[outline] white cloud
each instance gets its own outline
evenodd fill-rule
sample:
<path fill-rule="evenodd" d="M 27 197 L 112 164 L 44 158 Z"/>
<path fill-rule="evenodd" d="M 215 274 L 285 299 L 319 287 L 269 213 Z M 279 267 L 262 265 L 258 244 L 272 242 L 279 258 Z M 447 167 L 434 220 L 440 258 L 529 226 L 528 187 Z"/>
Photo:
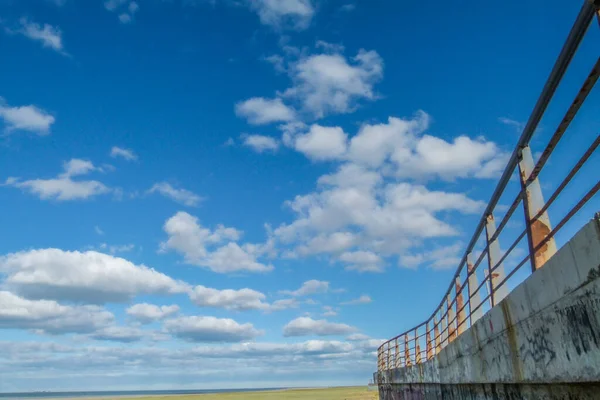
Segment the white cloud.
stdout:
<path fill-rule="evenodd" d="M 48 24 L 41 25 L 30 21 L 24 17 L 19 20 L 22 28 L 16 32 L 22 34 L 28 38 L 42 43 L 43 47 L 48 47 L 66 56 L 66 54 L 63 49 L 62 34 L 61 30 L 57 27 L 54 27 Z"/>
<path fill-rule="evenodd" d="M 266 246 L 247 244 L 241 246 L 234 242 L 240 239 L 242 233 L 234 228 L 229 228 L 219 224 L 214 231 L 201 226 L 197 218 L 185 212 L 179 212 L 165 222 L 164 229 L 169 237 L 166 241 L 161 243 L 161 251 L 175 250 L 183 255 L 186 263 L 203 267 L 219 273 L 228 273 L 245 271 L 250 272 L 268 272 L 274 268 L 270 265 L 265 265 L 256 260 L 269 250 Z M 226 241 L 230 241 L 214 249 L 216 244 L 221 244 Z"/>
<path fill-rule="evenodd" d="M 118 146 L 113 146 L 111 149 L 110 155 L 113 159 L 114 158 L 120 157 L 128 161 L 134 161 L 138 160 L 138 157 L 133 150 L 124 148 L 116 147 Z"/>
<path fill-rule="evenodd" d="M 288 98 L 298 102 L 303 110 L 318 119 L 333 113 L 347 113 L 352 111 L 356 108 L 358 101 L 363 99 L 374 100 L 376 96 L 373 86 L 383 77 L 383 61 L 376 51 L 366 51 L 361 49 L 350 63 L 343 55 L 338 53 L 309 55 L 301 58 L 296 62 L 291 64 L 288 69 L 294 85 L 286 90 L 283 94 L 283 98 Z"/>
<path fill-rule="evenodd" d="M 203 199 L 202 197 L 188 190 L 181 188 L 175 188 L 170 184 L 166 182 L 160 182 L 153 185 L 148 191 L 148 193 L 158 193 L 162 195 L 171 199 L 176 202 L 190 207 L 194 207 L 198 206 Z"/>
<path fill-rule="evenodd" d="M 96 233 L 96 234 L 100 235 L 104 235 L 104 232 L 100 227 L 96 226 L 95 225 L 94 230 Z"/>
<path fill-rule="evenodd" d="M 275 139 L 271 137 L 267 136 L 259 135 L 244 135 L 243 138 L 243 144 L 248 147 L 252 148 L 255 152 L 261 153 L 267 151 L 277 151 L 279 147 L 279 142 Z"/>
<path fill-rule="evenodd" d="M 30 329 L 49 334 L 82 333 L 87 333 L 111 325 L 115 319 L 113 314 L 97 306 L 66 306 L 50 300 L 29 300 L 7 291 L 0 291 L 0 328 L 7 329 Z"/>
<path fill-rule="evenodd" d="M 380 167 L 388 160 L 396 176 L 409 179 L 440 178 L 446 180 L 452 180 L 456 178 L 479 177 L 483 178 L 495 176 L 504 168 L 506 154 L 500 150 L 494 142 L 487 141 L 483 138 L 472 139 L 466 136 L 458 136 L 451 142 L 424 133 L 429 127 L 431 119 L 425 112 L 420 111 L 411 119 L 389 118 L 387 123 L 377 124 L 365 124 L 350 141 L 347 158 L 355 163 L 371 167 Z"/>
<path fill-rule="evenodd" d="M 64 172 L 58 176 L 62 178 L 69 178 L 71 177 L 85 175 L 93 171 L 100 170 L 96 167 L 89 160 L 77 159 L 72 159 L 63 163 Z"/>
<path fill-rule="evenodd" d="M 147 333 L 136 327 L 116 326 L 108 326 L 110 327 L 103 328 L 97 331 L 90 335 L 90 337 L 97 340 L 110 341 L 125 343 L 129 343 L 138 341 L 142 339 Z"/>
<path fill-rule="evenodd" d="M 76 251 L 65 251 L 58 249 L 38 249 L 10 254 L 0 257 L 0 270 L 6 277 L 4 285 L 20 295 L 28 298 L 62 300 L 89 303 L 124 302 L 139 294 L 169 294 L 185 292 L 187 289 L 186 285 L 144 265 L 136 265 L 124 259 L 93 251 L 82 252 Z"/>
<path fill-rule="evenodd" d="M 323 252 L 335 255 L 340 252 L 349 252 L 343 258 L 356 268 L 370 266 L 371 270 L 380 268 L 381 264 L 376 256 L 399 254 L 424 239 L 456 235 L 457 231 L 448 223 L 438 218 L 437 213 L 456 211 L 465 214 L 478 213 L 483 207 L 485 203 L 470 199 L 463 194 L 429 190 L 423 186 L 406 183 L 389 183 L 370 188 L 364 185 L 360 187 L 323 187 L 319 191 L 302 196 L 298 196 L 285 204 L 296 214 L 296 218 L 291 224 L 283 224 L 274 231 L 277 238 L 284 243 L 297 244 L 296 253 L 302 255 L 316 254 Z M 353 253 L 358 250 L 372 253 Z"/>
<path fill-rule="evenodd" d="M 523 129 L 525 125 L 523 122 L 517 121 L 516 120 L 505 117 L 499 117 L 498 120 L 501 123 L 508 126 L 513 127 L 516 131 L 520 133 Z"/>
<path fill-rule="evenodd" d="M 340 303 L 343 305 L 352 305 L 367 304 L 372 302 L 372 299 L 367 295 L 361 295 L 359 298 L 345 302 Z"/>
<path fill-rule="evenodd" d="M 239 311 L 252 310 L 265 310 L 270 306 L 263 301 L 267 298 L 263 293 L 247 288 L 236 290 L 229 289 L 221 290 L 206 287 L 199 285 L 192 290 L 189 295 L 192 302 L 197 305 L 203 307 L 213 307 Z"/>
<path fill-rule="evenodd" d="M 100 247 L 102 249 L 108 249 L 109 253 L 112 254 L 120 253 L 129 252 L 135 249 L 135 245 L 133 244 L 119 245 L 110 245 L 110 246 L 105 243 L 102 243 Z"/>
<path fill-rule="evenodd" d="M 383 272 L 383 261 L 380 256 L 370 251 L 357 250 L 359 251 L 345 252 L 339 256 L 339 260 L 349 264 L 346 268 L 348 270 L 355 270 L 361 272 Z"/>
<path fill-rule="evenodd" d="M 322 161 L 339 159 L 346 151 L 346 144 L 347 136 L 340 127 L 324 127 L 316 124 L 311 126 L 309 132 L 305 134 L 296 136 L 294 146 L 296 150 L 302 153 L 312 160 Z"/>
<path fill-rule="evenodd" d="M 335 316 L 338 314 L 336 310 L 331 306 L 323 306 L 322 309 L 322 316 L 325 317 Z"/>
<path fill-rule="evenodd" d="M 449 246 L 435 247 L 421 253 L 405 253 L 401 255 L 398 261 L 398 266 L 409 268 L 415 268 L 422 264 L 428 264 L 432 269 L 436 269 L 440 270 L 457 268 L 461 260 L 462 253 L 465 249 L 463 242 L 457 242 Z"/>
<path fill-rule="evenodd" d="M 122 6 L 123 4 L 127 3 L 128 0 L 108 0 L 104 2 L 104 4 L 105 8 L 110 11 L 114 11 L 118 8 Z"/>
<path fill-rule="evenodd" d="M 124 24 L 132 22 L 134 16 L 139 9 L 139 5 L 137 2 L 128 0 L 106 0 L 104 3 L 105 8 L 109 11 L 113 12 L 117 12 L 121 11 L 118 16 L 119 21 Z"/>
<path fill-rule="evenodd" d="M 358 333 L 354 334 L 353 334 L 346 337 L 346 340 L 351 341 L 360 341 L 369 340 L 370 338 L 369 336 L 364 334 Z"/>
<path fill-rule="evenodd" d="M 284 290 L 279 293 L 294 296 L 305 296 L 313 294 L 321 293 L 325 293 L 329 291 L 329 282 L 316 280 L 311 280 L 304 282 L 300 288 L 294 291 Z"/>
<path fill-rule="evenodd" d="M 283 329 L 283 334 L 285 337 L 298 336 L 308 336 L 315 335 L 319 336 L 338 335 L 342 335 L 355 332 L 357 329 L 351 326 L 345 324 L 328 322 L 327 320 L 315 320 L 309 317 L 299 317 L 289 322 Z"/>
<path fill-rule="evenodd" d="M 0 118 L 2 119 L 5 126 L 5 130 L 9 133 L 15 131 L 28 131 L 36 133 L 41 136 L 49 134 L 51 125 L 55 122 L 55 117 L 44 110 L 32 105 L 12 107 L 6 104 L 0 96 Z"/>
<path fill-rule="evenodd" d="M 236 115 L 247 119 L 249 123 L 256 125 L 261 125 L 276 122 L 286 122 L 294 120 L 296 118 L 294 110 L 284 104 L 282 100 L 278 98 L 272 99 L 268 99 L 261 97 L 254 97 L 239 103 L 235 107 Z"/>
<path fill-rule="evenodd" d="M 188 341 L 197 342 L 239 342 L 253 339 L 264 334 L 264 332 L 256 329 L 251 323 L 240 324 L 232 319 L 223 319 L 207 316 L 187 316 L 170 319 L 164 322 L 164 326 L 165 330 L 174 336 Z"/>
<path fill-rule="evenodd" d="M 288 27 L 299 30 L 305 29 L 309 26 L 315 11 L 314 7 L 311 0 L 254 0 L 250 2 L 251 6 L 257 13 L 262 23 L 278 29 Z"/>
<path fill-rule="evenodd" d="M 21 181 L 20 178 L 11 177 L 6 180 L 5 185 L 25 189 L 43 199 L 52 199 L 60 201 L 78 200 L 82 200 L 111 192 L 113 190 L 98 181 L 92 180 L 73 180 L 72 177 L 84 175 L 101 169 L 94 166 L 90 161 L 78 159 L 73 159 L 63 164 L 63 173 L 59 174 L 57 178 L 45 179 L 37 179 Z"/>
<path fill-rule="evenodd" d="M 179 305 L 161 306 L 145 303 L 139 303 L 141 304 L 136 304 L 126 309 L 127 315 L 144 324 L 151 323 L 158 320 L 164 319 L 178 313 L 179 309 Z"/>

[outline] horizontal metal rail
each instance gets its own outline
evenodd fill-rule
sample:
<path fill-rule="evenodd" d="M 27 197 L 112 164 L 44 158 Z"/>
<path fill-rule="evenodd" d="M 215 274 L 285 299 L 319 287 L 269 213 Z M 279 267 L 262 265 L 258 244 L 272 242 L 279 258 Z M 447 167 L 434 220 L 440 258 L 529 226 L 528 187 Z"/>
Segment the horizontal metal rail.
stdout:
<path fill-rule="evenodd" d="M 535 164 L 529 146 L 530 141 L 583 38 L 595 15 L 600 19 L 600 1 L 586 0 L 582 7 L 561 51 L 527 123 L 517 143 L 459 264 L 447 290 L 433 313 L 423 322 L 383 343 L 378 350 L 378 371 L 415 365 L 431 359 L 482 316 L 484 309 L 488 310 L 502 300 L 508 293 L 507 281 L 529 261 L 533 272 L 541 267 L 556 250 L 554 236 L 600 189 L 600 182 L 596 179 L 592 186 L 565 215 L 552 230 L 547 211 L 584 165 L 600 146 L 600 135 L 598 134 L 582 156 L 544 203 L 539 180 L 539 175 L 600 76 L 600 57 L 595 63 L 572 103 Z M 501 255 L 499 238 L 521 203 L 524 208 L 525 228 Z M 511 178 L 517 169 L 521 187 L 496 228 L 494 212 Z M 504 276 L 504 263 L 525 237 L 529 250 L 525 257 Z M 486 239 L 484 247 L 473 264 L 471 257 L 482 233 Z M 485 258 L 488 264 L 484 270 L 485 278 L 479 282 L 477 276 L 478 269 Z"/>

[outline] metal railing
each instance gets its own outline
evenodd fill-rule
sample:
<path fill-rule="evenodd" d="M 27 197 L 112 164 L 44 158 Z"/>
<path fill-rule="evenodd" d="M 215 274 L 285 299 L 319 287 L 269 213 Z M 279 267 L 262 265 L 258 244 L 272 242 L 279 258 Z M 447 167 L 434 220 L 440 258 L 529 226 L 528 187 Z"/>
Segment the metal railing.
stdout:
<path fill-rule="evenodd" d="M 535 164 L 529 145 L 534 133 L 588 28 L 596 15 L 600 23 L 600 1 L 586 0 L 583 5 L 527 123 L 461 260 L 449 287 L 435 311 L 422 323 L 394 337 L 381 345 L 378 350 L 378 371 L 405 367 L 422 363 L 432 358 L 484 315 L 484 309 L 490 309 L 508 295 L 507 281 L 529 260 L 532 273 L 539 269 L 556 252 L 555 235 L 600 189 L 599 173 L 592 174 L 590 188 L 552 229 L 547 212 L 549 208 L 600 145 L 600 135 L 596 134 L 591 144 L 548 199 L 544 202 L 538 177 L 549 158 L 600 76 L 600 57 L 596 62 L 538 160 Z M 505 252 L 500 251 L 499 236 L 521 203 L 524 209 L 525 227 Z M 499 201 L 517 168 L 521 187 L 497 226 L 494 215 Z M 529 252 L 505 275 L 504 264 L 507 258 L 526 236 Z M 484 232 L 485 245 L 479 256 L 475 257 L 475 247 Z M 477 272 L 484 259 L 487 260 L 482 281 L 478 282 Z"/>

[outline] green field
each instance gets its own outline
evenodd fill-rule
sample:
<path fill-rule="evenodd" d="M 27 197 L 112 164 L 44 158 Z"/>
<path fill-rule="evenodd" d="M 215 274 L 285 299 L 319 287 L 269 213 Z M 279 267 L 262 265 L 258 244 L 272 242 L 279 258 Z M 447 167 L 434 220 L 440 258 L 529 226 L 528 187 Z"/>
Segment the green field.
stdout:
<path fill-rule="evenodd" d="M 295 389 L 275 391 L 257 392 L 224 393 L 214 394 L 176 396 L 166 396 L 136 397 L 135 400 L 264 400 L 274 400 L 278 399 L 297 400 L 376 400 L 378 397 L 376 391 L 368 391 L 366 387 L 341 387 L 339 388 L 311 389 Z"/>

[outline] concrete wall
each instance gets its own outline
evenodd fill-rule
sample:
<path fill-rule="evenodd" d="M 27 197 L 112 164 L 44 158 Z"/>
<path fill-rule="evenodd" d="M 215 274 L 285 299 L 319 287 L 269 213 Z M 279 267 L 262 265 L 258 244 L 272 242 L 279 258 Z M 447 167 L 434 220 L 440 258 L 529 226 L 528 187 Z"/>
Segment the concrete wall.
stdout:
<path fill-rule="evenodd" d="M 380 399 L 586 399 L 600 399 L 600 221 L 598 216 L 585 226 L 540 269 L 518 286 L 499 304 L 491 310 L 431 360 L 419 365 L 376 373 L 374 377 L 379 384 Z"/>

